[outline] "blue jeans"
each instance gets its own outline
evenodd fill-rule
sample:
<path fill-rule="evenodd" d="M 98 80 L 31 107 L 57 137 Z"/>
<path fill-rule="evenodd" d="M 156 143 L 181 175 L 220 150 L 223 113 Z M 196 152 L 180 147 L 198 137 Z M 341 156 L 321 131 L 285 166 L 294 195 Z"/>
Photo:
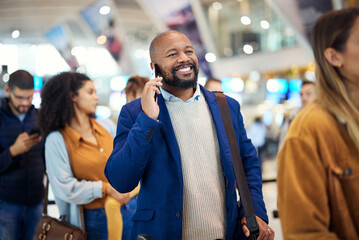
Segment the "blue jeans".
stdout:
<path fill-rule="evenodd" d="M 32 240 L 35 233 L 36 227 L 42 215 L 43 206 L 42 202 L 38 204 L 29 206 L 16 204 L 0 200 L 0 229 L 1 237 L 11 240 L 19 240 L 17 239 L 26 240 Z"/>
<path fill-rule="evenodd" d="M 100 208 L 98 209 L 84 209 L 85 227 L 87 234 L 87 240 L 108 240 L 107 221 L 105 210 L 104 208 Z"/>
<path fill-rule="evenodd" d="M 132 218 L 134 215 L 136 211 L 137 207 L 137 197 L 133 197 L 128 203 L 122 206 L 121 207 L 121 212 L 123 220 L 123 229 L 122 240 L 130 240 L 131 238 L 131 234 L 133 222 Z"/>

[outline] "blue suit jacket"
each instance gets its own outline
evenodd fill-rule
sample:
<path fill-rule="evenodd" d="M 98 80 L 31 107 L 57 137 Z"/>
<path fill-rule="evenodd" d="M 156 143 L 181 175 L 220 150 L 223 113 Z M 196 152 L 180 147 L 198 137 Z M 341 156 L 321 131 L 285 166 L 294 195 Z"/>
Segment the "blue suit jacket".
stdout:
<path fill-rule="evenodd" d="M 139 194 L 137 211 L 133 219 L 133 240 L 138 233 L 147 233 L 157 240 L 162 239 L 181 239 L 182 229 L 183 182 L 180 152 L 169 114 L 162 95 L 158 95 L 158 103 L 160 111 L 157 121 L 150 118 L 142 111 L 140 98 L 123 106 L 118 119 L 117 135 L 114 141 L 114 149 L 106 165 L 105 174 L 112 186 L 120 192 L 124 193 L 133 190 L 141 180 L 141 189 Z M 220 150 L 220 155 L 223 168 L 226 186 L 227 228 L 226 239 L 233 239 L 236 230 L 237 220 L 244 216 L 243 209 L 239 210 L 236 202 L 235 179 L 229 145 L 221 118 L 219 108 L 214 94 L 201 87 L 202 92 L 210 109 L 217 133 Z M 242 158 L 250 192 L 256 215 L 268 222 L 262 194 L 262 183 L 261 172 L 255 149 L 246 135 L 238 102 L 231 98 L 227 97 L 228 103 Z"/>

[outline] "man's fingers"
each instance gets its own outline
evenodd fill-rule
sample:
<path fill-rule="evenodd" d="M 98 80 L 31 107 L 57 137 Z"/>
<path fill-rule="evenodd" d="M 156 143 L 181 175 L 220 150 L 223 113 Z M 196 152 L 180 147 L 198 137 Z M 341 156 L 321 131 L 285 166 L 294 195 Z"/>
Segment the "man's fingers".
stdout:
<path fill-rule="evenodd" d="M 160 90 L 155 86 L 152 86 L 149 88 L 157 94 L 161 94 Z"/>
<path fill-rule="evenodd" d="M 273 240 L 274 238 L 275 233 L 273 229 L 266 224 L 263 220 L 257 217 L 257 221 L 260 231 L 259 235 L 258 240 Z"/>
<path fill-rule="evenodd" d="M 25 140 L 24 139 L 24 144 L 29 148 L 30 148 L 35 145 L 39 142 L 41 141 L 41 137 L 37 135 L 38 136 L 32 136 Z"/>
<path fill-rule="evenodd" d="M 147 82 L 146 85 L 148 86 L 152 85 L 161 86 L 162 84 L 161 82 L 163 78 L 161 77 L 157 77 L 159 78 L 155 78 Z"/>
<path fill-rule="evenodd" d="M 157 94 L 160 94 L 160 92 L 158 88 L 162 86 L 162 82 L 161 84 L 162 77 L 157 78 L 153 79 L 146 83 L 145 87 L 143 91 L 143 93 L 147 94 L 149 93 L 153 93 L 154 90 Z"/>
<path fill-rule="evenodd" d="M 149 81 L 155 81 L 159 82 L 162 81 L 163 77 L 158 77 L 154 78 L 151 80 Z"/>
<path fill-rule="evenodd" d="M 27 132 L 22 132 L 24 133 L 19 134 L 17 138 L 17 139 L 21 139 L 26 138 L 29 136 Z"/>
<path fill-rule="evenodd" d="M 162 82 L 160 81 L 162 81 L 162 77 L 160 78 L 156 79 L 158 78 L 152 80 L 147 83 L 149 87 L 152 86 L 156 87 L 160 87 L 162 86 Z"/>
<path fill-rule="evenodd" d="M 245 236 L 248 237 L 249 237 L 250 233 L 250 232 L 246 225 L 242 225 L 242 230 Z"/>
<path fill-rule="evenodd" d="M 269 227 L 265 230 L 261 230 L 257 240 L 270 240 L 274 239 L 274 231 Z"/>

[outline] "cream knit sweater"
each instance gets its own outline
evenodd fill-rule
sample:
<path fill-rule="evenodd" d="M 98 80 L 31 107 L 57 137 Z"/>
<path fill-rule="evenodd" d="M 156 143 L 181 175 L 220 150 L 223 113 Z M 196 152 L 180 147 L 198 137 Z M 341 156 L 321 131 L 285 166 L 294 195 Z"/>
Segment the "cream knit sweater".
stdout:
<path fill-rule="evenodd" d="M 198 101 L 186 103 L 184 102 L 166 102 L 173 126 L 180 151 L 183 177 L 183 209 L 182 232 L 182 239 L 190 240 L 191 239 L 199 240 L 218 239 L 224 239 L 226 231 L 226 205 L 225 186 L 223 172 L 220 158 L 218 142 L 216 131 L 210 111 L 202 94 Z"/>

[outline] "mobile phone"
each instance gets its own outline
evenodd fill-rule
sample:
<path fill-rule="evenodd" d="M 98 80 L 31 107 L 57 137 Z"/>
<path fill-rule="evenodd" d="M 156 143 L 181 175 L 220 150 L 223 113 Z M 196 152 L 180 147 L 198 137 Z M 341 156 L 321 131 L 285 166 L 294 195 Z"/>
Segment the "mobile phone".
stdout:
<path fill-rule="evenodd" d="M 157 64 L 154 64 L 154 67 L 155 77 L 160 77 L 159 69 L 158 68 Z"/>
<path fill-rule="evenodd" d="M 36 134 L 41 135 L 41 132 L 39 128 L 38 127 L 34 127 L 36 128 L 32 128 L 29 132 L 29 136 L 30 135 Z"/>
<path fill-rule="evenodd" d="M 161 76 L 159 72 L 159 68 L 158 68 L 157 64 L 154 64 L 154 67 L 155 77 L 160 77 Z M 154 99 L 156 102 L 157 96 L 157 95 L 154 91 Z"/>

